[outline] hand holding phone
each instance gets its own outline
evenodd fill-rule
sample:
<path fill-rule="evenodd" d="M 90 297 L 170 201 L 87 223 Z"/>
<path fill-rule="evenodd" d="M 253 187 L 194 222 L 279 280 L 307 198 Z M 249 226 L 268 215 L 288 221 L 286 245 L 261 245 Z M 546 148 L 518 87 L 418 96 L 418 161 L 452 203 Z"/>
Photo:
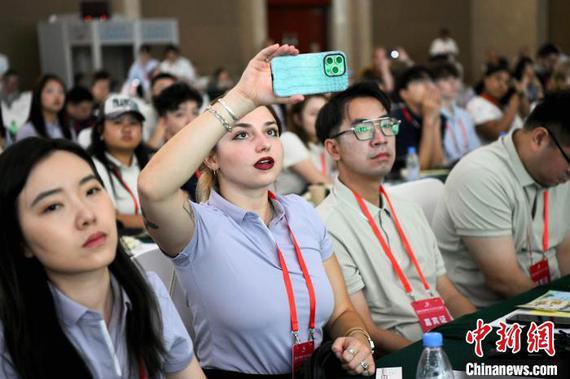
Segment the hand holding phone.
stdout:
<path fill-rule="evenodd" d="M 327 52 L 293 55 L 295 56 L 282 56 L 274 57 L 271 61 L 271 69 L 273 89 L 274 94 L 281 97 L 299 94 L 304 95 L 342 91 L 348 87 L 348 70 L 346 57 L 344 53 L 340 51 L 331 51 Z"/>

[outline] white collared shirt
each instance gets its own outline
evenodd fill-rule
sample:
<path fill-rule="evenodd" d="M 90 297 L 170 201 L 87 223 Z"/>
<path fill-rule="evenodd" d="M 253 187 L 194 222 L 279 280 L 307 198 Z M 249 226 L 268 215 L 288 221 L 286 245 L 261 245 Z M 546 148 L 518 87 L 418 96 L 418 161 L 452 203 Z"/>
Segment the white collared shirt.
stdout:
<path fill-rule="evenodd" d="M 140 203 L 137 188 L 137 182 L 140 171 L 137 158 L 133 155 L 132 161 L 130 166 L 125 166 L 110 154 L 105 153 L 108 160 L 117 167 L 120 176 L 128 189 L 123 186 L 119 178 L 105 168 L 104 164 L 94 157 L 92 159 L 105 187 L 111 198 L 116 209 L 119 213 L 131 215 L 137 214 L 135 211 L 136 209 L 140 215 Z"/>

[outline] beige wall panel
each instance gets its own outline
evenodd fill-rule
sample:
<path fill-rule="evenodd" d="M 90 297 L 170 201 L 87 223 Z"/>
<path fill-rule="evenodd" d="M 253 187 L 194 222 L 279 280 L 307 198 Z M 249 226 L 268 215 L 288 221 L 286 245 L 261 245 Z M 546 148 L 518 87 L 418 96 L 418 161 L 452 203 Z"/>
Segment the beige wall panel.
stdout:
<path fill-rule="evenodd" d="M 440 28 L 445 27 L 449 28 L 460 49 L 459 61 L 463 64 L 466 74 L 470 73 L 471 54 L 470 45 L 470 17 L 469 0 L 372 0 L 372 7 L 373 18 L 372 23 L 374 45 L 380 45 L 390 48 L 398 46 L 404 46 L 415 62 L 422 63 L 427 63 L 429 46 L 432 40 L 437 37 Z"/>
<path fill-rule="evenodd" d="M 479 73 L 484 62 L 486 53 L 489 49 L 493 49 L 504 55 L 512 61 L 523 48 L 532 54 L 536 51 L 538 44 L 539 31 L 538 0 L 477 0 L 471 2 L 472 8 L 472 63 L 474 75 Z"/>
<path fill-rule="evenodd" d="M 549 40 L 554 43 L 568 55 L 570 52 L 570 1 L 566 0 L 549 0 L 548 5 L 549 5 L 548 16 L 548 28 L 547 26 Z"/>
<path fill-rule="evenodd" d="M 3 0 L 0 28 L 0 52 L 8 56 L 10 60 L 10 65 L 20 73 L 21 79 L 21 88 L 26 89 L 31 87 L 40 74 L 40 65 L 37 32 L 37 23 L 48 18 L 52 14 L 74 13 L 79 11 L 79 0 L 51 0 L 47 1 L 33 0 Z"/>

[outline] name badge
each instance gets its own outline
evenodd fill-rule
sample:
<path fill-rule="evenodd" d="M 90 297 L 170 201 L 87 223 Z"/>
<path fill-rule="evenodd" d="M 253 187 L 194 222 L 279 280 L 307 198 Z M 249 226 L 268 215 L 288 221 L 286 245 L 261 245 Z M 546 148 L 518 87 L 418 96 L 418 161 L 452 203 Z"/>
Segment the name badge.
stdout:
<path fill-rule="evenodd" d="M 421 328 L 424 333 L 428 332 L 434 328 L 444 324 L 452 320 L 452 318 L 443 301 L 440 297 L 435 297 L 416 301 L 413 301 L 411 304 L 419 320 Z"/>
<path fill-rule="evenodd" d="M 292 347 L 292 375 L 293 379 L 295 378 L 295 374 L 298 369 L 302 366 L 303 362 L 309 359 L 314 351 L 314 340 L 301 343 L 295 343 Z"/>
<path fill-rule="evenodd" d="M 537 284 L 541 285 L 549 283 L 551 280 L 548 259 L 545 258 L 538 262 L 531 265 L 529 268 L 530 275 L 532 280 Z"/>

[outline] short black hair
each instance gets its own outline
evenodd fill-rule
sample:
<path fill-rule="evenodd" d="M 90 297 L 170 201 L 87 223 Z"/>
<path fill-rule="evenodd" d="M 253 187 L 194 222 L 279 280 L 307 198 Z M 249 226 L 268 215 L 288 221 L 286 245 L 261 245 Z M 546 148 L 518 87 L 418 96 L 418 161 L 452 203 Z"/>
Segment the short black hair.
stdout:
<path fill-rule="evenodd" d="M 371 97 L 379 101 L 389 114 L 391 107 L 391 103 L 388 97 L 379 87 L 376 82 L 367 81 L 359 83 L 353 85 L 344 91 L 336 94 L 321 108 L 317 117 L 316 124 L 316 130 L 318 139 L 322 143 L 339 129 L 345 116 L 348 105 L 353 99 Z"/>
<path fill-rule="evenodd" d="M 485 77 L 491 76 L 497 72 L 504 71 L 508 72 L 509 74 L 511 73 L 511 69 L 508 61 L 504 57 L 500 57 L 496 63 L 490 63 L 486 64 L 484 74 Z"/>
<path fill-rule="evenodd" d="M 94 73 L 92 77 L 92 84 L 93 84 L 100 80 L 107 80 L 111 81 L 111 76 L 108 71 L 103 70 L 99 70 Z"/>
<path fill-rule="evenodd" d="M 537 104 L 525 121 L 523 129 L 530 130 L 540 127 L 548 128 L 556 137 L 563 146 L 570 146 L 570 112 L 567 111 L 570 107 L 570 90 L 564 90 L 547 94 L 541 102 Z"/>
<path fill-rule="evenodd" d="M 178 46 L 173 44 L 170 44 L 165 47 L 165 53 L 172 52 L 179 53 L 180 51 L 179 47 Z"/>
<path fill-rule="evenodd" d="M 93 96 L 90 91 L 86 88 L 81 86 L 76 86 L 70 89 L 66 95 L 66 99 L 68 103 L 74 104 L 78 104 L 82 102 L 87 101 L 93 102 L 94 100 Z"/>
<path fill-rule="evenodd" d="M 153 104 L 159 116 L 161 117 L 165 116 L 168 112 L 176 111 L 181 104 L 187 101 L 195 101 L 200 109 L 203 103 L 203 99 L 199 92 L 185 83 L 181 82 L 178 82 L 166 88 L 158 95 L 153 100 Z"/>
<path fill-rule="evenodd" d="M 151 82 L 151 88 L 153 88 L 157 81 L 161 80 L 162 79 L 172 79 L 173 81 L 177 81 L 177 78 L 173 75 L 169 73 L 164 72 L 160 72 L 158 73 L 152 77 Z"/>
<path fill-rule="evenodd" d="M 543 58 L 548 56 L 549 55 L 554 54 L 558 55 L 560 54 L 560 50 L 557 46 L 552 43 L 544 43 L 539 49 L 537 53 L 537 56 Z"/>
<path fill-rule="evenodd" d="M 403 72 L 399 78 L 397 82 L 395 93 L 398 94 L 402 90 L 407 88 L 410 83 L 417 80 L 428 79 L 432 79 L 432 75 L 430 71 L 427 67 L 420 65 L 414 65 Z"/>
<path fill-rule="evenodd" d="M 459 71 L 456 65 L 448 61 L 441 61 L 434 64 L 431 68 L 431 72 L 434 80 L 443 79 L 450 78 L 448 77 L 459 78 L 460 76 Z"/>
<path fill-rule="evenodd" d="M 523 56 L 518 59 L 518 60 L 513 71 L 513 77 L 518 80 L 521 80 L 523 76 L 524 72 L 524 71 L 528 65 L 533 65 L 534 63 L 532 59 L 528 57 L 524 56 Z"/>
<path fill-rule="evenodd" d="M 10 69 L 6 70 L 2 76 L 4 78 L 8 78 L 10 76 L 18 76 L 19 78 L 19 74 L 15 69 L 9 68 Z"/>
<path fill-rule="evenodd" d="M 140 44 L 139 51 L 141 53 L 149 53 L 151 52 L 151 48 L 150 45 L 146 44 L 142 44 L 141 46 Z"/>

